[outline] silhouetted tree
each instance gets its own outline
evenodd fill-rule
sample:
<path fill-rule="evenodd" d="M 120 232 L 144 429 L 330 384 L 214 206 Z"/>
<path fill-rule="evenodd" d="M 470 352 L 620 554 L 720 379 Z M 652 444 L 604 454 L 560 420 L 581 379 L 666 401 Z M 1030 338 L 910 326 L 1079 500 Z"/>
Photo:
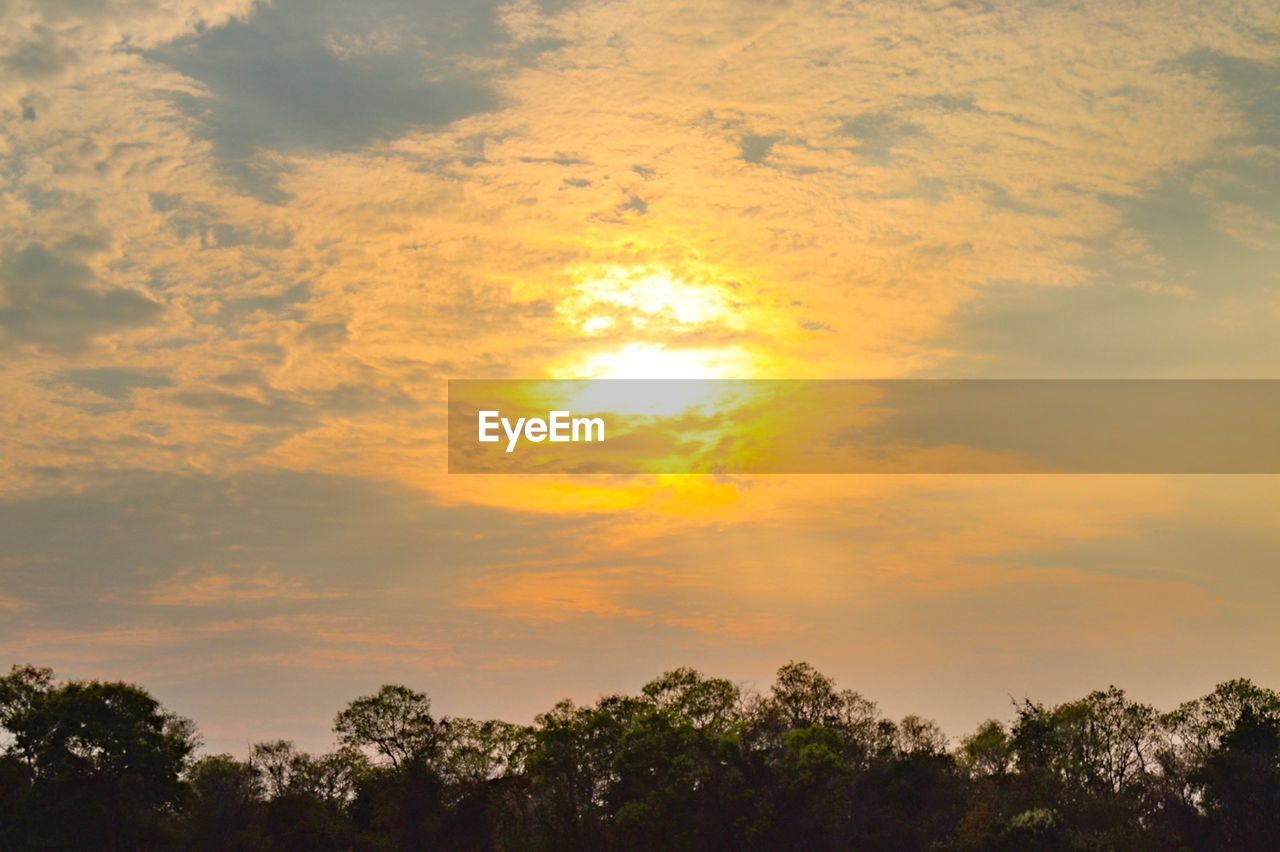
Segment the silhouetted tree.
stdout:
<path fill-rule="evenodd" d="M 13 740 L 7 749 L 7 773 L 25 787 L 19 795 L 26 808 L 19 834 L 30 845 L 69 848 L 129 849 L 168 844 L 178 832 L 176 818 L 186 790 L 180 778 L 197 743 L 192 723 L 164 711 L 150 695 L 134 685 L 92 681 L 54 684 L 49 670 L 18 667 L 0 681 L 0 723 Z"/>
<path fill-rule="evenodd" d="M 1280 720 L 1247 705 L 1242 708 L 1233 728 L 1221 740 L 1219 745 L 1193 774 L 1191 782 L 1202 790 L 1209 829 L 1208 836 L 1214 848 L 1240 850 L 1274 850 L 1280 842 Z"/>
<path fill-rule="evenodd" d="M 56 682 L 48 669 L 17 667 L 0 681 L 0 849 L 415 850 L 631 849 L 722 850 L 786 849 L 947 850 L 1270 850 L 1280 838 L 1280 695 L 1242 679 L 1163 715 L 1113 687 L 1055 706 L 1018 702 L 1011 726 L 990 719 L 953 747 L 936 724 L 914 715 L 888 720 L 874 704 L 802 662 L 791 662 L 763 695 L 684 667 L 667 672 L 632 695 L 610 695 L 584 707 L 564 700 L 526 727 L 499 721 L 432 717 L 427 695 L 393 684 L 351 702 L 334 720 L 339 749 L 312 756 L 285 739 L 258 743 L 244 761 L 223 754 L 190 761 L 196 738 L 191 724 L 166 712 L 140 688 L 118 683 Z"/>
<path fill-rule="evenodd" d="M 368 749 L 396 769 L 416 759 L 433 759 L 438 751 L 443 728 L 430 715 L 430 701 L 427 696 L 399 685 L 385 685 L 375 694 L 354 699 L 335 719 L 334 728 L 342 745 L 357 749 Z"/>
<path fill-rule="evenodd" d="M 260 838 L 255 830 L 262 818 L 265 787 L 261 774 L 254 766 L 224 754 L 203 757 L 192 766 L 188 776 L 194 795 L 188 807 L 186 840 L 190 846 L 203 850 L 244 850 L 256 848 Z"/>

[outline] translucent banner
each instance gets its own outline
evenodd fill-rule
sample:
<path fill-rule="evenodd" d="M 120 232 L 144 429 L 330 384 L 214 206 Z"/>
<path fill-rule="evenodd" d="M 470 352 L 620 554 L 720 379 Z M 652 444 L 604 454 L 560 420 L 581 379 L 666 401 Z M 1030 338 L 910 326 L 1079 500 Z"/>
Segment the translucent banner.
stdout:
<path fill-rule="evenodd" d="M 449 469 L 451 473 L 592 474 L 736 473 L 767 474 L 858 473 L 1280 473 L 1280 380 L 453 380 L 449 382 Z"/>

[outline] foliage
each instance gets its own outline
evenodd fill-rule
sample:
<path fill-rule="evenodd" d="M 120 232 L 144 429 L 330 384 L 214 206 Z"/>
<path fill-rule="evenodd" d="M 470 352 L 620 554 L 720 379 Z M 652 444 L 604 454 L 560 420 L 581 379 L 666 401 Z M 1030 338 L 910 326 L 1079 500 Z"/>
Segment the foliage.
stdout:
<path fill-rule="evenodd" d="M 0 680 L 0 850 L 38 848 L 255 850 L 507 849 L 892 849 L 897 850 L 1274 849 L 1280 836 L 1280 694 L 1239 679 L 1163 715 L 1114 687 L 1059 705 L 1017 702 L 1011 724 L 989 719 L 954 746 L 934 723 L 917 716 L 888 720 L 872 702 L 803 663 L 788 663 L 763 695 L 685 667 L 664 674 L 633 695 L 611 695 L 585 706 L 563 700 L 527 726 L 492 720 L 433 717 L 427 695 L 393 684 L 353 701 L 335 717 L 336 751 L 312 756 L 285 739 L 257 743 L 243 761 L 225 753 L 192 759 L 198 741 L 192 723 L 168 713 L 141 688 L 123 683 L 56 682 L 50 670 L 19 666 Z"/>

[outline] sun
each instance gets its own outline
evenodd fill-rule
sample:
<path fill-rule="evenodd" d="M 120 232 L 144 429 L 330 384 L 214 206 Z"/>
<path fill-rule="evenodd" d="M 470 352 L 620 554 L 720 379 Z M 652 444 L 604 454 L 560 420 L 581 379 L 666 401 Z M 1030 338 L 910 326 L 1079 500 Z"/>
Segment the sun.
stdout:
<path fill-rule="evenodd" d="M 760 324 L 755 309 L 740 298 L 737 284 L 703 272 L 694 281 L 657 266 L 626 267 L 610 266 L 576 270 L 574 292 L 557 307 L 560 318 L 583 342 L 598 341 L 598 345 L 585 346 L 552 372 L 556 378 L 595 379 L 708 379 L 749 378 L 758 373 L 758 357 L 740 343 L 732 342 Z"/>
<path fill-rule="evenodd" d="M 589 355 L 577 365 L 573 378 L 596 379 L 677 379 L 696 380 L 742 378 L 750 377 L 751 355 L 738 347 L 684 348 L 669 347 L 656 343 L 627 343 L 613 349 L 609 349 Z"/>
<path fill-rule="evenodd" d="M 570 295 L 559 303 L 557 309 L 562 319 L 587 336 L 633 332 L 649 334 L 662 333 L 683 333 L 710 326 L 740 329 L 745 318 L 734 297 L 732 285 L 712 279 L 693 281 L 660 267 L 609 267 L 575 270 L 572 274 L 577 281 Z"/>

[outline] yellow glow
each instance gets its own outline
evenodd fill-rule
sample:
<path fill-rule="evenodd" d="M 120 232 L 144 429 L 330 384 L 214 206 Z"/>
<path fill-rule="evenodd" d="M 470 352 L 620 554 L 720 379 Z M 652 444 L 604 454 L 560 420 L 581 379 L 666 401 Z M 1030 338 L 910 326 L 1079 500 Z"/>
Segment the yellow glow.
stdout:
<path fill-rule="evenodd" d="M 598 340 L 600 347 L 568 357 L 549 371 L 554 378 L 593 379 L 737 379 L 758 377 L 763 371 L 759 355 L 738 342 L 728 342 L 725 338 L 774 332 L 777 319 L 758 299 L 740 294 L 741 285 L 716 270 L 694 265 L 677 272 L 662 266 L 592 266 L 569 269 L 569 275 L 576 282 L 569 297 L 559 300 L 557 314 L 579 337 Z"/>
<path fill-rule="evenodd" d="M 741 328 L 741 321 L 728 288 L 723 284 L 690 282 L 662 268 L 612 266 L 578 273 L 581 281 L 574 289 L 574 294 L 560 303 L 558 310 L 561 316 L 583 333 L 592 336 L 608 332 L 630 331 L 643 332 L 684 332 L 708 326 Z"/>
<path fill-rule="evenodd" d="M 576 364 L 573 369 L 565 371 L 565 377 L 600 379 L 697 379 L 746 378 L 752 374 L 752 356 L 738 347 L 724 347 L 701 349 L 670 348 L 658 343 L 627 343 L 615 349 L 594 353 Z"/>

